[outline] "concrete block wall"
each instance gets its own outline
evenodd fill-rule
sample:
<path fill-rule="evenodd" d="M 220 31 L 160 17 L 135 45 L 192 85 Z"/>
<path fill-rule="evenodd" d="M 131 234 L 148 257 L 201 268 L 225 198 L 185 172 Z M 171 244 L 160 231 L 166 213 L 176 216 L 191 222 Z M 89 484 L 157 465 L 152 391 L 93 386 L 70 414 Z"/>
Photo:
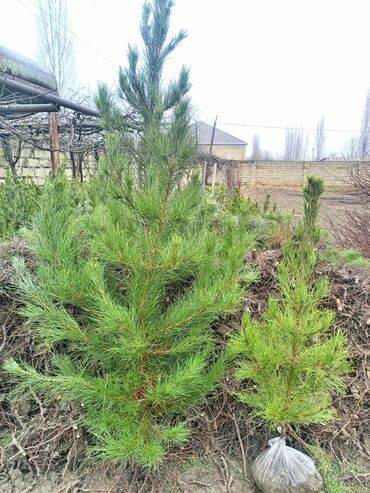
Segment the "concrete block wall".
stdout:
<path fill-rule="evenodd" d="M 16 166 L 17 170 L 17 175 L 26 179 L 31 179 L 41 186 L 44 182 L 46 177 L 50 175 L 51 167 L 50 153 L 41 149 L 24 147 L 21 156 Z M 0 146 L 0 182 L 6 177 L 7 173 L 10 173 L 10 168 L 4 157 L 2 146 Z M 66 165 L 65 172 L 67 177 L 72 177 L 72 168 L 68 155 L 61 153 L 60 158 L 61 163 Z M 94 167 L 94 160 L 91 156 L 87 166 L 84 166 L 84 177 L 88 178 L 91 174 Z"/>
<path fill-rule="evenodd" d="M 370 161 L 325 161 L 321 162 L 313 161 L 246 161 L 236 157 L 234 166 L 236 181 L 240 183 L 242 189 L 251 187 L 262 188 L 275 188 L 300 189 L 305 184 L 307 176 L 314 175 L 324 179 L 326 188 L 346 188 L 350 187 L 348 180 L 351 169 L 366 168 L 370 171 Z M 26 148 L 22 150 L 22 155 L 17 165 L 17 174 L 22 177 L 32 179 L 38 184 L 43 184 L 46 177 L 50 174 L 51 168 L 49 152 L 38 149 Z M 0 146 L 0 181 L 2 181 L 10 170 L 9 166 L 4 158 L 2 146 Z M 84 167 L 84 175 L 87 179 L 92 174 L 95 163 L 94 159 L 91 155 L 88 165 Z M 226 183 L 226 174 L 220 166 L 217 171 L 216 183 Z M 66 161 L 66 176 L 72 176 L 72 169 L 67 155 L 61 155 L 61 162 Z M 245 146 L 224 146 L 226 151 L 230 152 L 230 147 L 235 148 L 235 155 L 245 152 Z M 208 179 L 211 184 L 213 174 L 211 171 Z"/>
<path fill-rule="evenodd" d="M 313 161 L 239 161 L 234 165 L 235 173 L 242 189 L 245 188 L 272 188 L 295 189 L 301 188 L 306 182 L 307 176 L 314 175 L 323 179 L 327 188 L 337 189 L 342 188 L 350 188 L 349 177 L 351 170 L 355 170 L 361 167 L 370 170 L 370 161 L 325 161 L 321 162 Z M 225 171 L 221 168 L 218 168 L 216 178 L 216 183 L 226 183 L 226 178 Z M 212 176 L 207 179 L 211 182 Z"/>

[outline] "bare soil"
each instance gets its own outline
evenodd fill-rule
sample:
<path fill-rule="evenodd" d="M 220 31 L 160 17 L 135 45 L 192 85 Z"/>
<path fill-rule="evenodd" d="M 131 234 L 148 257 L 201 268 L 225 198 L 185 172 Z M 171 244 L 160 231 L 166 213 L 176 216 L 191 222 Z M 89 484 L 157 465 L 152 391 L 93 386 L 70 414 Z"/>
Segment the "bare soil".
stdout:
<path fill-rule="evenodd" d="M 325 191 L 321 198 L 320 220 L 321 224 L 330 230 L 331 220 L 335 223 L 340 221 L 347 209 L 353 210 L 360 205 L 360 199 L 359 194 L 351 190 L 343 189 Z M 293 217 L 299 217 L 303 211 L 303 194 L 302 190 L 281 189 L 247 189 L 244 194 L 262 205 L 268 193 L 271 197 L 271 205 L 276 204 L 279 210 L 286 213 L 293 213 Z"/>

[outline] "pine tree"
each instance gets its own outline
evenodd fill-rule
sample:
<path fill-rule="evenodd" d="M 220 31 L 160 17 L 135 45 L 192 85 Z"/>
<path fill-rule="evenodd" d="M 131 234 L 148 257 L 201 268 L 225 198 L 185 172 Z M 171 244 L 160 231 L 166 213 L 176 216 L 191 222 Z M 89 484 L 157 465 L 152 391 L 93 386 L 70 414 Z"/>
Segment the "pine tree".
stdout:
<path fill-rule="evenodd" d="M 169 37 L 170 18 L 174 2 L 170 0 L 152 0 L 144 4 L 140 29 L 143 47 L 141 52 L 136 46 L 128 45 L 128 68 L 119 68 L 119 85 L 118 92 L 120 103 L 110 92 L 107 85 L 100 85 L 96 101 L 105 129 L 109 132 L 119 132 L 121 145 L 130 157 L 132 165 L 136 167 L 136 172 L 139 183 L 149 162 L 153 160 L 153 150 L 151 144 L 153 140 L 153 133 L 167 130 L 169 121 L 183 120 L 185 115 L 190 119 L 190 101 L 187 96 L 190 90 L 189 69 L 183 66 L 177 80 L 173 80 L 166 85 L 163 81 L 163 74 L 166 62 L 168 58 L 186 37 L 186 32 L 182 30 L 173 37 Z M 180 157 L 178 139 L 170 139 L 170 148 L 161 150 L 169 154 L 175 152 Z M 181 142 L 186 137 L 189 143 L 194 134 L 189 125 L 185 134 L 183 125 L 177 137 L 181 136 Z M 188 159 L 185 152 L 183 158 Z M 155 159 L 158 155 L 154 152 Z"/>
<path fill-rule="evenodd" d="M 321 229 L 317 222 L 320 208 L 320 198 L 324 191 L 324 185 L 323 180 L 314 176 L 308 176 L 307 183 L 303 189 L 304 205 L 304 213 L 302 222 L 297 226 L 297 236 L 300 241 L 305 242 L 310 242 L 315 245 L 320 239 L 321 233 Z"/>
<path fill-rule="evenodd" d="M 250 384 L 247 390 L 237 393 L 238 398 L 256 409 L 256 414 L 273 427 L 279 426 L 285 429 L 289 425 L 299 425 L 313 423 L 322 423 L 335 418 L 335 412 L 331 404 L 331 394 L 341 392 L 345 386 L 343 378 L 344 374 L 349 371 L 348 352 L 345 334 L 338 329 L 333 335 L 330 330 L 335 316 L 334 312 L 320 307 L 328 292 L 330 286 L 326 278 L 314 279 L 314 268 L 316 260 L 315 244 L 318 230 L 317 221 L 319 198 L 323 190 L 322 181 L 310 176 L 304 192 L 305 206 L 301 230 L 302 236 L 298 242 L 291 240 L 285 243 L 283 250 L 283 260 L 279 263 L 277 278 L 280 290 L 277 297 L 270 297 L 267 308 L 261 320 L 253 320 L 248 311 L 244 316 L 242 327 L 238 334 L 230 339 L 228 350 L 229 356 L 239 362 L 235 374 L 238 381 L 246 381 Z"/>
<path fill-rule="evenodd" d="M 13 360 L 6 362 L 5 369 L 18 381 L 17 392 L 28 396 L 28 389 L 51 398 L 60 397 L 80 404 L 83 423 L 95 437 L 95 452 L 104 459 L 116 461 L 130 459 L 147 466 L 157 465 L 163 457 L 167 446 L 185 441 L 189 433 L 181 417 L 213 389 L 223 372 L 222 355 L 215 360 L 215 344 L 210 324 L 219 316 L 235 310 L 241 299 L 240 279 L 243 273 L 243 258 L 251 242 L 243 227 L 228 224 L 211 231 L 205 216 L 201 216 L 202 191 L 197 178 L 180 188 L 174 162 L 151 173 L 145 187 L 138 191 L 128 181 L 121 199 L 109 199 L 107 204 L 98 206 L 91 215 L 77 216 L 65 187 L 61 185 L 58 177 L 46 185 L 30 235 L 30 242 L 39 262 L 35 276 L 31 275 L 19 259 L 15 261 L 19 288 L 25 300 L 23 315 L 30 320 L 41 346 L 52 354 L 49 372 L 43 372 Z"/>
<path fill-rule="evenodd" d="M 24 299 L 23 315 L 29 319 L 40 345 L 52 355 L 49 367 L 46 371 L 12 360 L 6 362 L 5 369 L 17 382 L 16 392 L 26 396 L 33 392 L 48 398 L 63 398 L 81 406 L 81 421 L 93 437 L 93 452 L 103 460 L 115 461 L 130 460 L 145 466 L 156 466 L 163 458 L 168 446 L 185 442 L 189 434 L 184 418 L 191 408 L 203 400 L 216 385 L 223 373 L 223 355 L 216 346 L 211 325 L 217 318 L 238 309 L 242 296 L 241 281 L 252 279 L 244 265 L 245 255 L 252 242 L 241 219 L 230 218 L 215 222 L 204 203 L 204 195 L 197 176 L 184 180 L 195 161 L 195 150 L 190 124 L 190 102 L 184 97 L 184 75 L 163 93 L 158 79 L 164 59 L 183 37 L 183 33 L 165 44 L 172 1 L 154 0 L 152 7 L 144 6 L 142 31 L 148 57 L 141 71 L 136 71 L 136 51 L 130 51 L 131 67 L 121 74 L 121 84 L 127 93 L 131 83 L 134 92 L 130 104 L 136 101 L 141 131 L 133 141 L 133 148 L 122 154 L 122 143 L 126 130 L 111 129 L 107 136 L 106 154 L 100 161 L 100 169 L 91 189 L 99 192 L 93 201 L 94 209 L 77 215 L 68 186 L 61 176 L 51 179 L 44 188 L 40 201 L 40 210 L 33 220 L 29 241 L 38 261 L 37 272 L 30 274 L 20 259 L 14 261 L 18 287 Z M 135 93 L 145 87 L 143 100 Z M 117 114 L 111 106 L 110 120 Z"/>

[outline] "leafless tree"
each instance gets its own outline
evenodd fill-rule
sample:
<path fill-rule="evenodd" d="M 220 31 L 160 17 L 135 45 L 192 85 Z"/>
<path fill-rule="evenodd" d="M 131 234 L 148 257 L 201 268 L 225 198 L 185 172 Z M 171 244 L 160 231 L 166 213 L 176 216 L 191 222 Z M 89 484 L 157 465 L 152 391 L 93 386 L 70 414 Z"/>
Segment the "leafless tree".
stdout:
<path fill-rule="evenodd" d="M 325 141 L 326 137 L 325 130 L 325 118 L 323 115 L 319 120 L 317 124 L 315 135 L 315 157 L 316 161 L 320 161 L 324 158 L 325 146 Z"/>
<path fill-rule="evenodd" d="M 66 0 L 38 0 L 38 57 L 40 62 L 53 73 L 56 78 L 60 95 L 65 96 L 69 94 L 76 82 L 73 34 L 70 28 L 70 19 Z"/>
<path fill-rule="evenodd" d="M 252 151 L 250 157 L 251 160 L 260 160 L 261 158 L 262 153 L 260 145 L 260 139 L 258 134 L 254 134 L 253 136 L 252 147 Z"/>
<path fill-rule="evenodd" d="M 358 157 L 357 150 L 358 152 L 358 137 L 354 136 L 349 139 L 349 140 L 345 145 L 344 151 L 342 152 L 341 156 L 343 159 L 353 161 L 351 160 L 356 160 Z"/>
<path fill-rule="evenodd" d="M 273 159 L 273 155 L 270 151 L 261 149 L 260 142 L 260 138 L 258 134 L 254 134 L 252 144 L 252 151 L 249 159 L 254 160 L 271 160 Z"/>
<path fill-rule="evenodd" d="M 337 242 L 342 246 L 348 248 L 357 248 L 365 257 L 370 258 L 370 173 L 369 169 L 366 165 L 350 169 L 350 182 L 357 195 L 358 203 L 356 207 L 342 211 L 336 222 L 332 221 L 332 231 Z"/>
<path fill-rule="evenodd" d="M 358 138 L 357 147 L 357 158 L 363 159 L 369 156 L 370 152 L 370 90 L 369 88 L 365 101 L 362 116 L 360 133 Z"/>
<path fill-rule="evenodd" d="M 289 127 L 286 129 L 285 140 L 284 160 L 303 160 L 306 155 L 308 144 L 308 138 L 305 138 L 303 130 L 296 128 Z"/>

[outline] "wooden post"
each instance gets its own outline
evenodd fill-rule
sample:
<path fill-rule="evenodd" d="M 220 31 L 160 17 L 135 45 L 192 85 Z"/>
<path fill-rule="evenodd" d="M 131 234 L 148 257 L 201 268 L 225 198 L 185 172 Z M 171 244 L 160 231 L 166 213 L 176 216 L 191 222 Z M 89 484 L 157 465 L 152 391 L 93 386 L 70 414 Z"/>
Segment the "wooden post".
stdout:
<path fill-rule="evenodd" d="M 212 188 L 214 188 L 216 183 L 217 171 L 217 162 L 215 159 L 213 167 L 212 186 Z"/>
<path fill-rule="evenodd" d="M 206 185 L 206 181 L 207 167 L 207 161 L 208 160 L 204 159 L 202 165 L 202 188 L 204 189 Z"/>
<path fill-rule="evenodd" d="M 209 152 L 210 155 L 212 155 L 214 139 L 217 122 L 218 116 L 218 114 L 215 119 L 212 131 L 211 142 Z M 212 187 L 213 188 L 215 187 L 217 172 L 217 162 L 215 159 L 213 167 Z"/>
<path fill-rule="evenodd" d="M 56 112 L 49 113 L 49 129 L 51 156 L 51 166 L 52 174 L 54 177 L 57 173 L 60 166 L 59 142 L 58 131 L 58 121 Z"/>

